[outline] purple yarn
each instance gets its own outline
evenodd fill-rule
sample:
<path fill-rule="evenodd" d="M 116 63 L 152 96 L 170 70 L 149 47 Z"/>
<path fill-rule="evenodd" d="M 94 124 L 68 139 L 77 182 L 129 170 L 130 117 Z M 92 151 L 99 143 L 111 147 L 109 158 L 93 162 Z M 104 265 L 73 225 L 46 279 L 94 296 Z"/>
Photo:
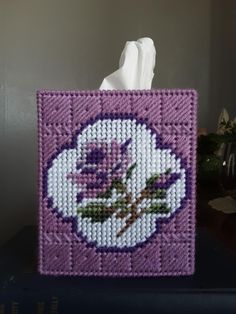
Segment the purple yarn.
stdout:
<path fill-rule="evenodd" d="M 80 203 L 83 199 L 83 194 L 81 191 L 79 194 L 78 192 L 76 197 L 77 203 Z"/>
<path fill-rule="evenodd" d="M 128 145 L 132 142 L 132 139 L 130 138 L 124 142 L 121 146 L 121 154 L 123 154 L 127 152 Z"/>
<path fill-rule="evenodd" d="M 83 174 L 95 174 L 97 170 L 96 168 L 86 167 L 84 167 L 80 173 Z"/>
<path fill-rule="evenodd" d="M 89 164 L 100 164 L 106 156 L 102 149 L 99 148 L 95 148 L 89 152 L 86 157 L 86 163 Z"/>
<path fill-rule="evenodd" d="M 195 91 L 189 90 L 152 90 L 148 91 L 52 91 L 44 91 L 38 92 L 40 166 L 39 173 L 40 186 L 39 253 L 39 273 L 50 275 L 111 276 L 142 276 L 189 275 L 194 272 L 194 241 L 195 219 L 195 181 L 196 121 L 196 110 L 197 96 Z M 158 219 L 155 234 L 145 242 L 134 247 L 114 248 L 97 248 L 95 243 L 88 243 L 86 238 L 79 233 L 75 218 L 65 218 L 61 216 L 59 209 L 53 207 L 53 201 L 47 197 L 47 173 L 53 162 L 54 158 L 65 149 L 75 148 L 77 136 L 85 127 L 101 119 L 131 119 L 143 124 L 150 128 L 151 132 L 157 135 L 157 147 L 162 149 L 175 147 L 174 151 L 181 160 L 181 166 L 186 169 L 186 196 L 174 215 L 167 219 Z M 99 163 L 99 158 L 95 157 L 97 162 L 85 164 L 86 154 L 78 162 L 74 170 L 77 174 L 81 173 L 83 167 L 97 165 L 97 171 L 102 171 L 104 160 Z M 154 182 L 155 188 L 167 188 L 180 177 L 177 172 L 168 177 L 165 182 Z M 77 194 L 77 203 L 90 196 L 85 189 Z M 65 140 L 65 134 L 60 134 L 60 129 L 64 130 L 64 125 L 69 126 L 67 132 L 71 140 Z M 115 161 L 113 159 L 109 169 L 117 168 L 120 158 Z M 129 143 L 123 144 L 120 153 L 125 154 Z M 86 183 L 81 182 L 78 191 L 86 187 Z M 75 178 L 68 175 L 68 179 L 76 185 Z M 87 156 L 88 161 L 93 161 L 95 156 Z M 55 141 L 55 134 L 57 134 L 57 144 L 53 145 Z M 187 135 L 188 141 L 180 140 Z M 49 133 L 45 138 L 44 134 L 49 128 Z M 175 217 L 174 228 L 172 222 L 172 217 Z M 77 130 L 77 125 L 81 125 L 81 129 Z M 90 170 L 85 170 L 85 174 L 89 174 Z M 60 127 L 54 128 L 55 123 Z M 92 174 L 96 179 L 96 173 Z M 187 123 L 187 127 L 182 123 Z M 147 106 L 149 110 L 145 110 Z"/>
<path fill-rule="evenodd" d="M 167 189 L 180 178 L 180 174 L 178 173 L 173 173 L 169 175 L 169 177 L 165 180 L 160 180 L 160 179 L 154 183 L 153 187 L 155 188 L 153 189 Z"/>

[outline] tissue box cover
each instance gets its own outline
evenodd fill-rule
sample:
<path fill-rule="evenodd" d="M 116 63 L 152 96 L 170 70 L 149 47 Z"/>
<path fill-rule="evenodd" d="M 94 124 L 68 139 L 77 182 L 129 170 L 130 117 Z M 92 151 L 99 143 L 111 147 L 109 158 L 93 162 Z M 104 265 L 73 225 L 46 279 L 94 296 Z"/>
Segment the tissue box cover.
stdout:
<path fill-rule="evenodd" d="M 146 90 L 140 91 L 39 91 L 37 95 L 38 106 L 39 146 L 39 270 L 41 274 L 56 275 L 103 276 L 142 276 L 189 275 L 194 272 L 195 232 L 196 110 L 197 96 L 194 90 Z"/>

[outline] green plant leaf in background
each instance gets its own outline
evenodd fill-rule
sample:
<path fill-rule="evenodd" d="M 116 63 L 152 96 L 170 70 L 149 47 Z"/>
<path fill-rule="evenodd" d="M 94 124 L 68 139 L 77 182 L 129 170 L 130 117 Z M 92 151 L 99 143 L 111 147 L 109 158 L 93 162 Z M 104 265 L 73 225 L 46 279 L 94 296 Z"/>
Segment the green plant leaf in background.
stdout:
<path fill-rule="evenodd" d="M 223 118 L 223 120 L 220 124 L 220 126 L 222 130 L 224 133 L 224 135 L 231 135 L 235 133 L 236 133 L 236 123 L 233 122 L 235 121 L 229 121 L 231 120 L 225 121 Z"/>

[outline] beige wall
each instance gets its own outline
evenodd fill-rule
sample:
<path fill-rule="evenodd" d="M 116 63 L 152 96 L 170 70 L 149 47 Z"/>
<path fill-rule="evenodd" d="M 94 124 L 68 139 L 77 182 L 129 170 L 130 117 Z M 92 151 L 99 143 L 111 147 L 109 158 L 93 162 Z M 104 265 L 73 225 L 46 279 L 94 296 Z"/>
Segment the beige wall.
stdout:
<path fill-rule="evenodd" d="M 235 77 L 236 69 L 236 0 L 211 0 L 211 12 L 210 43 L 211 41 L 210 50 L 209 79 L 209 101 L 208 106 L 213 115 L 210 115 L 209 122 L 211 126 L 213 121 L 215 124 L 215 116 L 223 107 L 227 108 L 232 118 L 236 115 L 235 87 L 236 83 Z"/>
<path fill-rule="evenodd" d="M 1 129 L 5 120 L 5 135 L 1 136 L 2 142 L 2 153 L 5 153 L 5 176 L 3 184 L 7 190 L 3 196 L 0 225 L 0 241 L 1 243 L 24 225 L 36 222 L 37 203 L 36 198 L 36 162 L 37 158 L 36 135 L 36 118 L 35 91 L 42 88 L 53 89 L 95 89 L 99 86 L 104 76 L 116 69 L 121 51 L 126 41 L 149 35 L 154 39 L 157 50 L 157 67 L 153 87 L 170 88 L 174 87 L 183 88 L 188 87 L 197 89 L 200 95 L 199 112 L 199 125 L 213 128 L 220 108 L 210 103 L 210 87 L 211 21 L 211 0 L 203 0 L 108 0 L 13 0 L 0 2 L 0 11 L 4 18 L 0 19 L 2 26 L 0 33 L 1 38 L 0 61 L 0 79 Z M 216 36 L 215 45 L 219 44 Z"/>
<path fill-rule="evenodd" d="M 222 87 L 221 102 L 225 104 L 226 107 L 229 107 L 230 114 L 236 116 L 236 105 L 235 94 L 236 78 L 235 80 L 236 74 L 236 0 L 228 0 L 224 2 L 223 11 L 223 22 L 222 47 Z"/>

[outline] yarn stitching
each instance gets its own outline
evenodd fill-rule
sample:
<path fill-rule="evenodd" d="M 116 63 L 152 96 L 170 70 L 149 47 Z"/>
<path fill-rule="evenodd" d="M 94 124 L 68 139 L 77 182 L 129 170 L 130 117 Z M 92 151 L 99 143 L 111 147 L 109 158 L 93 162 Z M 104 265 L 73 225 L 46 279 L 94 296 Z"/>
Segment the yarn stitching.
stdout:
<path fill-rule="evenodd" d="M 158 275 L 174 275 L 187 274 L 193 272 L 194 236 L 194 207 L 195 163 L 186 162 L 184 154 L 175 153 L 175 137 L 170 137 L 171 143 L 166 144 L 162 137 L 166 134 L 176 136 L 187 134 L 190 138 L 191 161 L 195 160 L 196 136 L 196 95 L 194 91 L 168 90 L 158 91 L 110 91 L 52 92 L 43 91 L 38 93 L 39 154 L 40 158 L 39 168 L 40 198 L 39 231 L 40 236 L 39 255 L 39 269 L 41 273 L 52 274 L 129 276 Z M 188 255 L 188 263 L 181 269 L 171 269 L 162 271 L 162 246 L 165 240 L 171 243 L 187 243 Z M 166 226 L 186 209 L 187 198 L 191 204 L 184 215 L 188 216 L 188 232 L 176 230 L 170 233 L 161 231 L 162 226 Z M 157 254 L 156 266 L 145 269 L 137 269 L 138 253 L 145 252 L 150 245 L 154 247 L 151 254 Z M 163 114 L 163 100 L 166 96 L 165 102 L 176 103 L 180 106 L 180 116 L 176 110 L 175 121 L 180 117 L 181 123 L 171 121 L 165 122 L 162 117 L 166 115 L 173 119 L 173 112 Z M 49 234 L 45 229 L 45 206 L 51 212 L 54 223 L 50 240 Z M 75 258 L 83 255 L 86 250 L 90 250 L 87 266 L 79 266 Z M 100 114 L 88 115 L 91 100 L 100 104 Z M 108 258 L 103 259 L 113 253 L 113 260 L 118 254 L 119 267 L 109 268 Z M 150 106 L 152 115 L 155 115 L 155 98 L 156 100 L 156 110 L 161 119 L 150 123 L 148 112 Z M 59 236 L 61 228 L 69 227 L 63 238 Z M 125 100 L 132 105 L 127 112 L 124 107 Z M 82 242 L 85 246 L 75 251 L 76 244 Z M 138 113 L 133 99 L 139 97 Z M 183 118 L 186 114 L 191 116 L 191 120 L 186 122 Z M 54 142 L 51 153 L 45 148 Z M 162 127 L 162 133 L 155 131 L 158 124 Z M 79 110 L 79 104 L 86 103 L 86 108 Z M 56 258 L 57 262 L 52 260 L 57 250 L 60 254 Z M 67 267 L 63 267 L 65 258 L 69 258 Z M 106 101 L 111 102 L 110 110 L 107 109 Z M 58 139 L 58 143 L 51 141 L 55 135 Z M 75 110 L 78 121 L 73 120 Z M 48 108 L 53 97 L 53 107 Z M 140 109 L 143 105 L 146 114 Z M 61 253 L 67 250 L 68 256 Z M 119 108 L 119 100 L 123 104 Z M 113 105 L 112 99 L 116 99 Z M 170 125 L 170 129 L 165 128 Z"/>

